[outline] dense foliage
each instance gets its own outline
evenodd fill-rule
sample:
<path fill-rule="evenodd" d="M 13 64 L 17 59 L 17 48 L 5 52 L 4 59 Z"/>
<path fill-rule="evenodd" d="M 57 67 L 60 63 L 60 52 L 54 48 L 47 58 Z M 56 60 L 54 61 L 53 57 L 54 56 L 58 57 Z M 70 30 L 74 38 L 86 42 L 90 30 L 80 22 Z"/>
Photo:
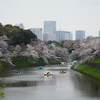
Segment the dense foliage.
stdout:
<path fill-rule="evenodd" d="M 5 25 L 5 26 L 0 25 L 0 36 L 5 34 L 9 39 L 8 42 L 9 45 L 15 45 L 13 46 L 18 45 L 24 43 L 25 45 L 30 43 L 32 39 L 33 41 L 37 39 L 37 36 L 34 34 L 29 30 L 24 30 L 16 26 L 14 26 L 7 24 L 9 25 Z"/>
<path fill-rule="evenodd" d="M 32 66 L 41 65 L 45 65 L 45 63 L 42 58 L 35 59 L 31 57 L 29 58 L 22 56 L 18 56 L 20 57 L 13 58 L 13 62 L 15 65 L 21 67 L 19 66 L 23 67 L 28 66 L 28 67 Z"/>
<path fill-rule="evenodd" d="M 48 45 L 53 43 L 57 46 L 63 47 L 61 46 L 63 46 L 63 42 L 52 41 L 50 40 L 46 42 L 44 42 Z"/>

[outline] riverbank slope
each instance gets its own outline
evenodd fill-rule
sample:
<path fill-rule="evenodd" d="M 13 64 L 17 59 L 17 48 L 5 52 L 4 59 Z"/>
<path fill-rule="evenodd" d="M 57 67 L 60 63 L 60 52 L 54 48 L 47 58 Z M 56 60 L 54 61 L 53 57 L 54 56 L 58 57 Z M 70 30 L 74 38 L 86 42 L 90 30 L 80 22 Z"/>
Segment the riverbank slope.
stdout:
<path fill-rule="evenodd" d="M 78 67 L 77 64 L 78 62 L 72 66 L 71 65 L 71 69 L 75 70 L 82 73 L 94 78 L 98 80 L 100 80 L 100 58 L 95 58 L 95 59 L 87 62 L 83 64 L 80 64 Z M 77 66 L 77 67 L 76 68 L 76 66 Z"/>

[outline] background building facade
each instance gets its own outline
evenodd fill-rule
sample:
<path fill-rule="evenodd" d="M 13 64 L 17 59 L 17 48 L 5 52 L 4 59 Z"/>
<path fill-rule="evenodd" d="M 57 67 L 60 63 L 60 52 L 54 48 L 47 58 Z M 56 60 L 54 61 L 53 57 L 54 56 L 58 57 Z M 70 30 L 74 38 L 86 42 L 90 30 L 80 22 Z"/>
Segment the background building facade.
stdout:
<path fill-rule="evenodd" d="M 36 35 L 37 35 L 37 38 L 41 40 L 42 40 L 42 28 L 30 28 L 31 31 Z"/>
<path fill-rule="evenodd" d="M 99 32 L 98 36 L 100 37 L 100 29 Z"/>
<path fill-rule="evenodd" d="M 77 30 L 76 33 L 76 40 L 79 39 L 85 39 L 85 31 L 83 30 Z"/>
<path fill-rule="evenodd" d="M 49 40 L 53 41 L 56 41 L 56 34 L 50 33 L 44 33 L 43 36 L 43 41 L 51 41 Z"/>
<path fill-rule="evenodd" d="M 67 31 L 55 31 L 54 34 L 56 34 L 56 41 L 60 42 L 62 40 L 72 40 L 72 33 Z"/>
<path fill-rule="evenodd" d="M 20 28 L 24 29 L 24 27 L 23 23 L 21 23 L 19 24 L 14 25 L 17 26 Z"/>
<path fill-rule="evenodd" d="M 56 21 L 44 21 L 44 32 L 42 33 L 54 33 L 52 32 L 56 31 Z"/>

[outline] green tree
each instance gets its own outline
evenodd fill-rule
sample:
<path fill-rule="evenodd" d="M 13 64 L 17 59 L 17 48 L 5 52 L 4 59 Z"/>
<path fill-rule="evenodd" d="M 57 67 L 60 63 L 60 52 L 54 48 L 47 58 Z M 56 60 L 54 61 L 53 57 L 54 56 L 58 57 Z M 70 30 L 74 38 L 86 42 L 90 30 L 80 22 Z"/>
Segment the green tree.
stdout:
<path fill-rule="evenodd" d="M 25 45 L 30 43 L 32 39 L 33 41 L 37 39 L 37 36 L 29 30 L 25 30 L 20 28 L 16 26 L 14 26 L 7 24 L 9 25 L 5 25 L 3 28 L 4 34 L 6 34 L 9 39 L 8 44 L 11 45 L 15 45 L 13 46 L 18 45 L 19 45 L 24 43 Z"/>

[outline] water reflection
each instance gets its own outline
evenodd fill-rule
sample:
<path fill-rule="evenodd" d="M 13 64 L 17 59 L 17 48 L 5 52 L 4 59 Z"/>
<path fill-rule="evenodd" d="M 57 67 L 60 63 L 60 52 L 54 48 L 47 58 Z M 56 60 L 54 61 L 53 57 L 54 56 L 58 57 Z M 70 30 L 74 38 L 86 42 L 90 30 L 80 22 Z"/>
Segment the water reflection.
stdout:
<path fill-rule="evenodd" d="M 74 71 L 68 67 L 60 66 L 54 66 L 52 65 L 51 67 L 46 66 L 45 65 L 44 70 L 38 70 L 37 67 L 29 68 L 23 68 L 23 73 L 19 74 L 15 74 L 14 71 L 14 70 L 7 71 L 9 72 L 6 74 L 11 74 L 6 77 L 4 73 L 4 75 L 5 76 L 1 77 L 0 84 L 6 84 L 7 86 L 7 88 L 5 90 L 6 98 L 3 100 L 19 100 L 17 99 L 24 100 L 32 100 L 34 97 L 34 100 L 46 100 L 45 96 L 48 97 L 48 100 L 61 100 L 63 97 L 63 100 L 99 100 L 100 98 L 100 82 L 89 77 L 85 75 L 83 75 L 75 71 Z M 44 76 L 44 71 L 47 70 L 51 72 L 52 72 L 53 75 L 48 77 L 49 76 Z M 62 70 L 66 71 L 66 74 L 62 74 L 58 73 Z M 28 91 L 28 93 L 25 92 Z"/>
<path fill-rule="evenodd" d="M 70 72 L 74 75 L 72 76 L 71 77 L 72 82 L 73 80 L 74 87 L 76 90 L 80 90 L 78 91 L 85 93 L 83 94 L 93 97 L 97 97 L 95 96 L 100 97 L 100 81 L 99 81 L 87 76 L 88 75 L 84 75 L 80 73 L 72 72 L 72 71 Z"/>
<path fill-rule="evenodd" d="M 19 81 L 21 82 L 12 83 L 8 83 L 6 84 L 8 88 L 9 87 L 24 87 L 37 86 L 38 81 L 37 83 L 37 81 L 32 82 L 34 81 Z"/>

